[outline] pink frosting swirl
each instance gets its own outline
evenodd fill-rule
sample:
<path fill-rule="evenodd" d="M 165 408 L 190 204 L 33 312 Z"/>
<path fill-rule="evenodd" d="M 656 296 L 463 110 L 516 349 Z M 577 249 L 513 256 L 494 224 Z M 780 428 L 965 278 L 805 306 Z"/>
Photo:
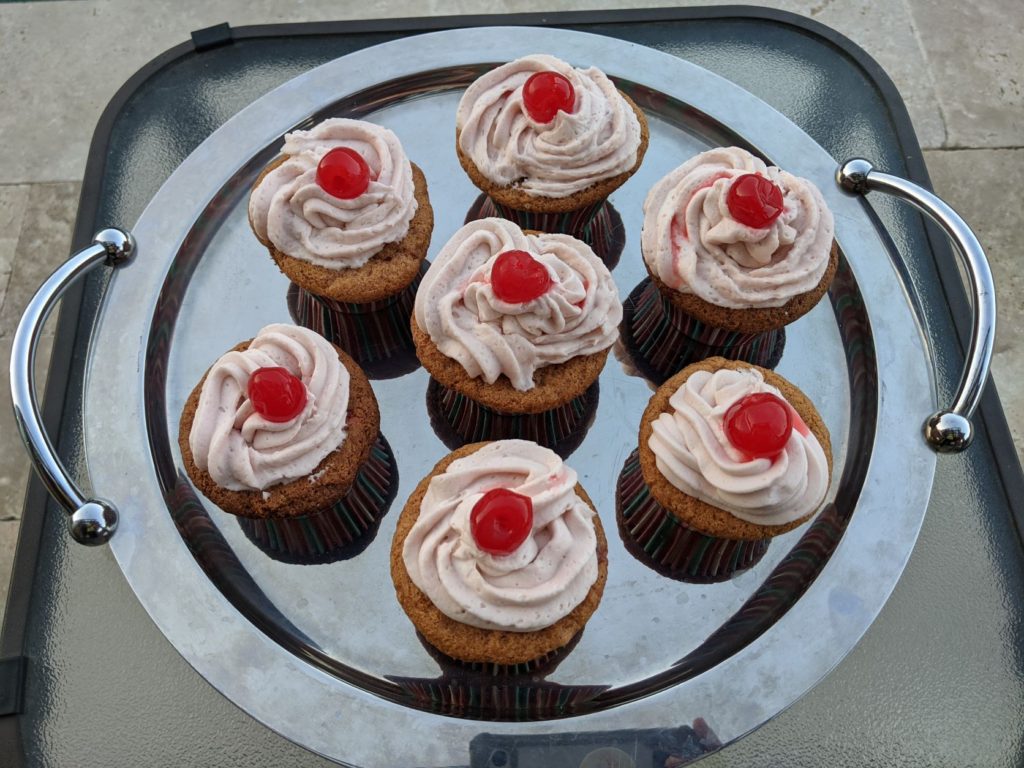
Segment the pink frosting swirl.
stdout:
<path fill-rule="evenodd" d="M 350 377 L 333 346 L 318 334 L 301 327 L 274 323 L 262 329 L 244 351 L 229 351 L 213 364 L 204 382 L 189 435 L 189 444 L 196 466 L 207 472 L 218 485 L 229 490 L 259 490 L 310 475 L 324 458 L 339 447 L 345 439 Z M 247 395 L 248 381 L 253 372 L 262 367 L 283 367 L 302 380 L 308 400 L 301 414 L 286 422 L 271 422 L 257 413 Z"/>
<path fill-rule="evenodd" d="M 459 229 L 433 261 L 415 296 L 415 320 L 443 354 L 459 362 L 471 377 L 482 377 L 489 385 L 504 374 L 519 392 L 534 388 L 534 371 L 544 366 L 561 363 L 580 355 L 594 354 L 615 344 L 623 309 L 613 280 L 607 268 L 586 244 L 565 234 L 525 235 L 517 225 L 504 219 L 488 218 L 472 222 Z M 524 250 L 546 267 L 553 286 L 539 298 L 520 304 L 504 302 L 495 295 L 489 278 L 497 255 L 510 250 Z"/>
<path fill-rule="evenodd" d="M 402 557 L 411 580 L 442 613 L 460 622 L 485 629 L 525 632 L 535 631 L 556 623 L 582 602 L 598 577 L 597 542 L 592 509 L 574 492 L 578 476 L 552 451 L 529 441 L 507 440 L 491 443 L 451 463 L 445 471 L 431 479 L 417 518 L 404 543 Z M 506 488 L 531 498 L 533 506 L 533 528 L 524 542 L 512 553 L 500 557 L 478 549 L 470 529 L 470 512 L 485 492 L 495 488 Z"/>
<path fill-rule="evenodd" d="M 636 163 L 641 139 L 641 128 L 636 114 L 605 74 L 596 68 L 578 69 L 550 55 L 530 55 L 498 67 L 483 75 L 471 84 L 461 99 L 456 117 L 460 148 L 487 179 L 501 186 L 515 185 L 534 196 L 556 198 L 567 197 L 605 179 L 630 171 Z M 533 73 L 554 71 L 570 80 L 575 93 L 575 104 L 572 113 L 561 111 L 548 123 L 539 123 L 530 116 L 523 104 L 523 86 Z"/>
<path fill-rule="evenodd" d="M 360 267 L 389 243 L 403 240 L 417 209 L 411 165 L 396 135 L 388 129 L 363 121 L 336 118 L 326 120 L 307 131 L 297 131 L 287 134 L 282 152 L 288 159 L 266 175 L 250 195 L 249 214 L 254 230 L 259 237 L 272 243 L 281 253 L 324 267 L 337 270 Z M 317 166 L 327 151 L 346 146 L 359 153 L 369 166 L 371 180 L 365 192 L 354 199 L 336 198 L 316 183 Z"/>
<path fill-rule="evenodd" d="M 834 233 L 833 217 L 816 185 L 765 163 L 739 147 L 711 149 L 694 157 L 665 176 L 649 192 L 644 204 L 644 221 L 641 239 L 642 254 L 653 274 L 672 289 L 693 294 L 714 305 L 730 308 L 778 307 L 800 294 L 813 290 L 821 280 L 828 265 Z M 749 227 L 731 218 L 726 198 L 734 179 L 753 172 L 772 180 L 783 192 L 784 208 L 782 214 L 766 228 Z"/>
<path fill-rule="evenodd" d="M 724 429 L 724 416 L 732 405 L 750 394 L 766 392 L 782 397 L 779 390 L 765 382 L 761 373 L 753 368 L 743 370 L 721 369 L 715 372 L 697 371 L 690 376 L 670 398 L 672 413 L 662 412 L 654 422 L 648 444 L 655 456 L 658 469 L 671 484 L 682 492 L 728 511 L 740 519 L 760 525 L 781 525 L 802 518 L 816 510 L 824 499 L 829 483 L 828 460 L 818 440 L 794 412 L 794 428 L 782 453 L 773 459 L 761 458 L 750 460 L 729 442 Z"/>

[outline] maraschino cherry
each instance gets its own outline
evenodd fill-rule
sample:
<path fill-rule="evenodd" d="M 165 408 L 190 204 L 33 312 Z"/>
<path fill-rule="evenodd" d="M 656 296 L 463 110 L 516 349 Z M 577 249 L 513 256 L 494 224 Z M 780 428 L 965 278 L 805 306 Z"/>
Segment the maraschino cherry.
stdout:
<path fill-rule="evenodd" d="M 319 162 L 316 174 L 316 183 L 329 194 L 340 199 L 354 199 L 364 193 L 368 187 L 370 179 L 370 171 L 366 162 L 358 152 L 347 147 L 338 147 L 327 152 Z"/>
<path fill-rule="evenodd" d="M 559 111 L 572 113 L 575 102 L 575 95 L 573 86 L 567 78 L 557 72 L 538 72 L 531 76 L 523 86 L 523 103 L 528 114 L 537 122 L 546 123 L 551 122 Z"/>
<path fill-rule="evenodd" d="M 541 296 L 552 286 L 552 280 L 545 266 L 524 250 L 509 250 L 498 255 L 491 269 L 491 282 L 494 293 L 500 300 L 509 303 L 525 303 Z"/>
<path fill-rule="evenodd" d="M 307 402 L 306 389 L 301 380 L 282 367 L 262 367 L 253 372 L 248 380 L 247 394 L 256 412 L 269 421 L 277 423 L 290 421 L 302 412 Z"/>
<path fill-rule="evenodd" d="M 772 393 L 754 393 L 739 400 L 727 410 L 724 419 L 725 432 L 730 443 L 750 458 L 773 458 L 784 450 L 793 429 L 792 412 L 786 402 Z"/>
<path fill-rule="evenodd" d="M 531 498 L 504 488 L 495 488 L 485 493 L 474 506 L 470 515 L 470 526 L 473 539 L 481 550 L 494 555 L 507 555 L 512 553 L 524 542 L 531 532 L 533 524 L 533 513 Z"/>
<path fill-rule="evenodd" d="M 726 201 L 731 216 L 737 221 L 747 226 L 758 229 L 768 227 L 783 211 L 784 204 L 782 190 L 770 180 L 757 174 L 745 174 L 735 179 L 729 189 Z"/>

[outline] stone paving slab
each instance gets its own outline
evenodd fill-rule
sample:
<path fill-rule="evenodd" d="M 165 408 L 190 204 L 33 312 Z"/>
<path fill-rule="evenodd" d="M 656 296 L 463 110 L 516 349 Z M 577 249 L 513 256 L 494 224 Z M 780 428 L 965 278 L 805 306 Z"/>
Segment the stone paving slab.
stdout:
<path fill-rule="evenodd" d="M 985 0 L 977 3 L 939 2 L 932 0 L 908 0 L 913 20 L 931 72 L 948 133 L 946 145 L 951 148 L 969 148 L 1024 147 L 1024 4 L 1019 0 Z"/>
<path fill-rule="evenodd" d="M 17 243 L 28 201 L 29 187 L 25 185 L 0 186 L 0 307 L 3 306 L 9 281 L 15 258 Z"/>
<path fill-rule="evenodd" d="M 3 438 L 0 442 L 0 521 L 12 521 L 20 518 L 25 489 L 27 484 L 29 462 L 17 432 L 11 405 L 11 395 L 10 382 L 7 372 L 10 360 L 11 345 L 12 337 L 8 335 L 0 339 L 0 370 L 4 375 L 0 376 L 0 434 Z"/>
<path fill-rule="evenodd" d="M 0 627 L 2 627 L 3 620 L 9 589 L 10 577 L 19 529 L 19 521 L 0 521 Z"/>
<path fill-rule="evenodd" d="M 7 336 L 13 332 L 28 300 L 42 283 L 69 256 L 71 233 L 76 215 L 81 187 L 80 182 L 61 182 L 28 185 L 22 222 L 16 245 L 16 254 L 0 308 L 0 336 Z"/>

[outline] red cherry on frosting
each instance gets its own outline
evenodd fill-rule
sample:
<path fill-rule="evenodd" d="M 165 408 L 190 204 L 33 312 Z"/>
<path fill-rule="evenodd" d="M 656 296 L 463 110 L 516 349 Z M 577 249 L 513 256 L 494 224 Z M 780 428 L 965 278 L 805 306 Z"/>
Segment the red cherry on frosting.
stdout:
<path fill-rule="evenodd" d="M 724 419 L 725 433 L 731 444 L 751 458 L 775 458 L 785 447 L 793 428 L 792 412 L 786 402 L 772 393 L 756 393 L 747 396 L 734 403 L 726 412 Z"/>
<path fill-rule="evenodd" d="M 341 199 L 353 199 L 366 192 L 370 179 L 370 171 L 366 162 L 360 154 L 354 150 L 346 147 L 341 147 L 330 150 L 323 156 L 317 167 L 316 182 L 328 194 Z"/>
<path fill-rule="evenodd" d="M 499 254 L 491 269 L 491 281 L 494 294 L 501 300 L 508 303 L 525 303 L 543 295 L 553 284 L 547 269 L 527 252 L 520 250 L 511 250 Z"/>
<path fill-rule="evenodd" d="M 575 95 L 573 86 L 567 78 L 557 72 L 538 72 L 531 76 L 523 86 L 523 101 L 527 112 L 536 122 L 547 123 L 554 119 L 558 111 L 572 113 L 575 102 Z"/>
<path fill-rule="evenodd" d="M 282 367 L 262 367 L 253 372 L 249 379 L 247 389 L 248 396 L 256 412 L 269 421 L 277 423 L 290 421 L 302 412 L 307 402 L 306 389 L 301 380 Z"/>
<path fill-rule="evenodd" d="M 479 548 L 488 553 L 496 555 L 507 555 L 512 553 L 524 542 L 531 532 L 533 524 L 533 513 L 531 498 L 504 488 L 495 488 L 485 493 L 474 506 L 470 515 L 470 525 L 473 538 Z"/>
<path fill-rule="evenodd" d="M 745 174 L 735 179 L 729 189 L 726 201 L 732 218 L 744 225 L 754 228 L 764 228 L 770 225 L 782 212 L 784 205 L 782 190 L 770 180 L 757 174 Z"/>

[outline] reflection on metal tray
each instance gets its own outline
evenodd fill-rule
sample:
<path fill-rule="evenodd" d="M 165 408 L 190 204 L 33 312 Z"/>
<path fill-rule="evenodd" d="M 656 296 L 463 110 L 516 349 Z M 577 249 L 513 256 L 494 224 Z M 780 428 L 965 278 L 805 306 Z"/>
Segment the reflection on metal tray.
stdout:
<path fill-rule="evenodd" d="M 788 120 L 733 84 L 670 56 L 611 39 L 555 30 L 530 30 L 529 48 L 502 29 L 435 33 L 359 52 L 302 75 L 252 104 L 206 140 L 167 181 L 135 227 L 140 259 L 112 280 L 94 338 L 86 390 L 86 446 L 92 484 L 121 508 L 121 528 L 110 544 L 129 582 L 165 635 L 204 677 L 250 714 L 291 739 L 329 757 L 361 765 L 451 765 L 488 737 L 557 738 L 556 733 L 705 729 L 698 742 L 711 750 L 770 719 L 813 685 L 849 651 L 880 609 L 908 558 L 930 493 L 935 458 L 920 438 L 919 424 L 933 409 L 930 370 L 917 320 L 880 236 L 859 202 L 842 196 L 831 180 L 836 162 Z M 411 366 L 373 382 L 399 471 L 396 501 L 363 550 L 330 564 L 298 565 L 271 558 L 251 542 L 235 520 L 195 494 L 184 475 L 174 437 L 184 399 L 215 357 L 266 324 L 289 319 L 289 286 L 252 235 L 245 216 L 246 192 L 287 131 L 331 115 L 361 116 L 392 128 L 427 175 L 436 218 L 432 255 L 462 222 L 477 196 L 455 160 L 452 125 L 460 90 L 489 65 L 537 50 L 603 68 L 645 109 L 651 124 L 651 147 L 639 172 L 610 199 L 625 225 L 625 249 L 612 273 L 624 298 L 645 277 L 637 246 L 643 196 L 655 180 L 696 152 L 724 142 L 744 145 L 820 186 L 834 212 L 844 260 L 828 300 L 790 327 L 779 370 L 812 397 L 832 433 L 835 470 L 827 508 L 811 523 L 775 540 L 755 567 L 728 581 L 703 585 L 666 579 L 630 555 L 613 526 L 615 481 L 630 453 L 650 388 L 611 358 L 603 373 L 593 421 L 569 458 L 602 515 L 609 538 L 609 579 L 603 601 L 575 646 L 540 671 L 496 677 L 445 662 L 421 643 L 393 596 L 387 561 L 397 511 L 419 479 L 448 451 L 427 413 L 428 376 Z M 377 742 L 384 722 L 393 735 L 385 746 Z M 104 406 L 113 398 L 124 406 L 118 414 Z"/>

